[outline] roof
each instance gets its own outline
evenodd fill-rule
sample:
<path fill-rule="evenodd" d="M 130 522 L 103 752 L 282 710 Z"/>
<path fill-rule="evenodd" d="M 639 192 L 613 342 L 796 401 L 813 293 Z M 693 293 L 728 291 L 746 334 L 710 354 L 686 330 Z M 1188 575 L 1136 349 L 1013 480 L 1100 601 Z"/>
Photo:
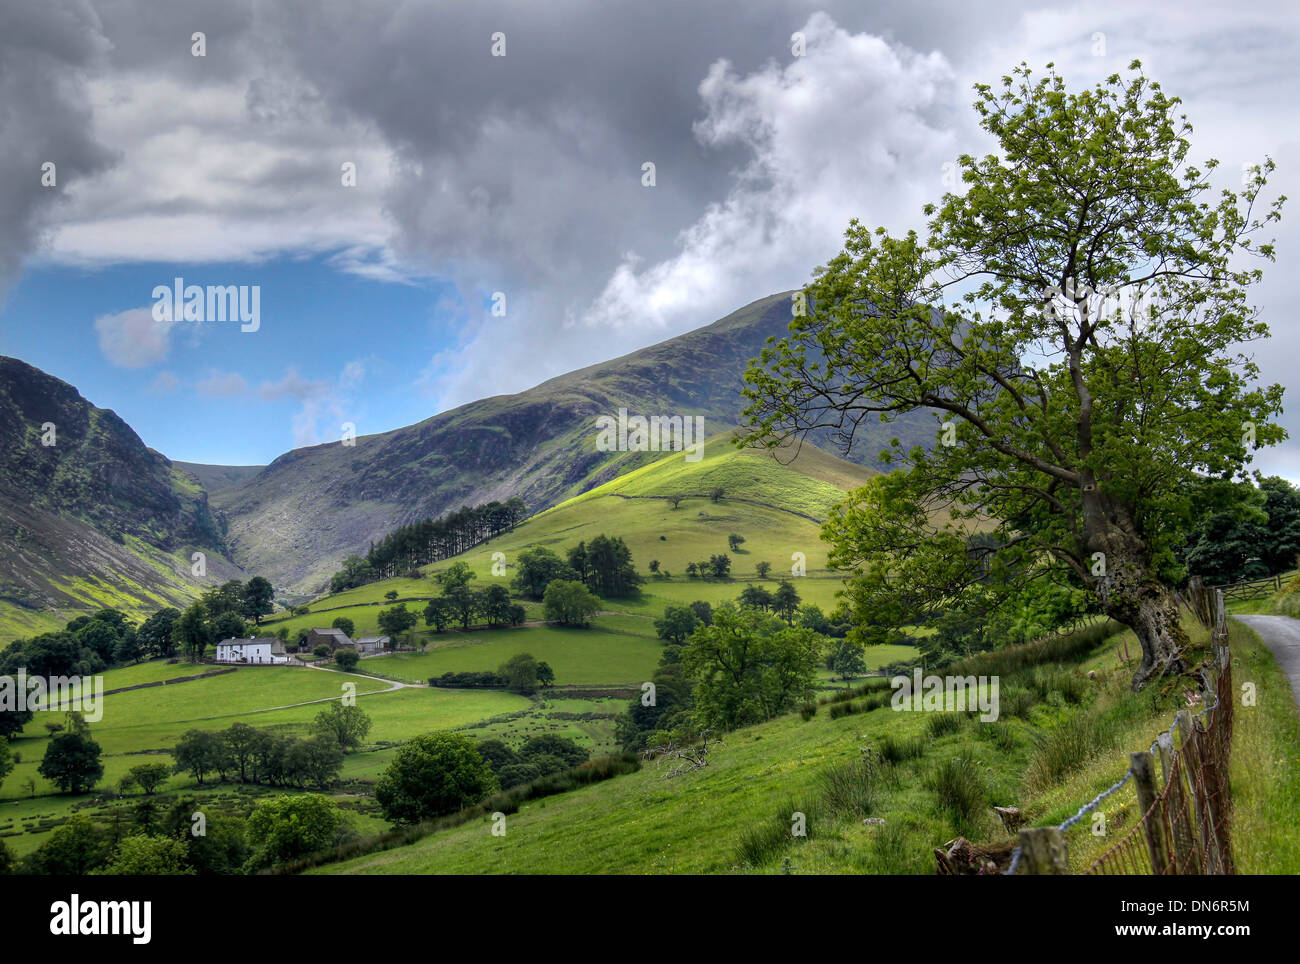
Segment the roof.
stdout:
<path fill-rule="evenodd" d="M 250 637 L 246 638 L 227 638 L 220 641 L 217 645 L 225 645 L 244 646 L 262 644 L 270 644 L 272 653 L 284 653 L 283 642 L 277 637 Z"/>
<path fill-rule="evenodd" d="M 340 629 L 332 627 L 330 628 L 314 628 L 310 631 L 319 634 L 344 636 L 346 639 L 346 634 Z"/>
<path fill-rule="evenodd" d="M 390 641 L 390 637 L 385 635 L 383 636 L 368 636 L 359 638 L 356 642 L 360 644 L 377 642 L 380 643 L 386 643 Z"/>

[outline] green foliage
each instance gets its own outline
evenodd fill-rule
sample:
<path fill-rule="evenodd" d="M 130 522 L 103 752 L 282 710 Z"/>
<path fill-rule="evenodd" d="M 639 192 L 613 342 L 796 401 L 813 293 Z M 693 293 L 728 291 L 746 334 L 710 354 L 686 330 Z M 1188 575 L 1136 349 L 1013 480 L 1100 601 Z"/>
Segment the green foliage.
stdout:
<path fill-rule="evenodd" d="M 1208 585 L 1222 584 L 1264 577 L 1296 568 L 1300 547 L 1300 493 L 1283 478 L 1268 477 L 1260 480 L 1258 488 L 1248 483 L 1230 484 L 1211 480 L 1203 484 L 1208 505 L 1187 537 L 1187 545 L 1179 550 L 1179 558 L 1185 565 L 1189 574 L 1201 576 Z"/>
<path fill-rule="evenodd" d="M 555 580 L 575 580 L 577 576 L 573 569 L 562 560 L 551 550 L 544 547 L 537 547 L 521 552 L 516 561 L 516 574 L 512 582 L 513 587 L 528 599 L 541 600 L 548 586 Z"/>
<path fill-rule="evenodd" d="M 332 628 L 339 629 L 351 639 L 354 635 L 356 630 L 353 620 L 345 616 L 339 616 L 334 619 L 331 624 Z"/>
<path fill-rule="evenodd" d="M 682 653 L 684 673 L 695 682 L 695 715 L 700 726 L 728 730 L 772 717 L 810 698 L 820 649 L 820 639 L 809 630 L 784 627 L 775 619 L 755 610 L 735 610 L 717 609 L 711 626 L 697 628 Z"/>
<path fill-rule="evenodd" d="M 862 647 L 857 643 L 847 640 L 842 640 L 835 646 L 831 659 L 831 670 L 845 680 L 862 675 L 866 670 Z"/>
<path fill-rule="evenodd" d="M 346 828 L 345 816 L 329 798 L 316 794 L 282 795 L 261 800 L 247 819 L 247 834 L 254 851 L 249 863 L 251 868 L 260 868 L 300 857 L 338 843 L 340 832 Z"/>
<path fill-rule="evenodd" d="M 450 813 L 481 799 L 497 789 L 497 780 L 470 738 L 455 733 L 437 733 L 417 737 L 399 749 L 395 758 L 376 784 L 375 796 L 387 819 L 397 824 L 409 824 Z"/>
<path fill-rule="evenodd" d="M 395 643 L 402 634 L 416 625 L 418 618 L 415 612 L 407 610 L 404 603 L 385 610 L 381 610 L 378 617 L 378 623 L 382 633 L 391 637 Z"/>
<path fill-rule="evenodd" d="M 256 624 L 260 625 L 262 617 L 269 614 L 273 611 L 273 603 L 274 591 L 271 583 L 262 576 L 254 576 L 247 581 L 243 588 L 241 613 L 245 618 L 254 620 Z"/>
<path fill-rule="evenodd" d="M 655 629 L 659 638 L 679 645 L 683 644 L 700 622 L 691 607 L 670 605 L 665 608 L 662 617 L 654 620 Z"/>
<path fill-rule="evenodd" d="M 342 701 L 333 701 L 314 718 L 313 726 L 316 731 L 330 738 L 345 752 L 360 746 L 371 730 L 372 721 L 369 715 L 356 704 L 344 705 Z"/>
<path fill-rule="evenodd" d="M 138 786 L 145 795 L 152 795 L 159 786 L 166 781 L 171 774 L 172 768 L 163 763 L 149 763 L 135 766 L 128 773 L 134 786 Z"/>
<path fill-rule="evenodd" d="M 55 735 L 49 743 L 37 772 L 65 792 L 79 793 L 90 789 L 103 775 L 100 745 L 88 737 L 76 732 L 66 732 Z"/>
<path fill-rule="evenodd" d="M 177 644 L 173 638 L 173 626 L 181 614 L 179 610 L 168 607 L 157 611 L 147 618 L 137 630 L 136 637 L 143 656 L 147 658 L 173 656 Z"/>
<path fill-rule="evenodd" d="M 0 785 L 2 785 L 5 778 L 13 769 L 14 763 L 9 745 L 8 738 L 0 739 Z"/>
<path fill-rule="evenodd" d="M 580 582 L 561 579 L 555 579 L 547 586 L 543 598 L 545 618 L 567 626 L 586 626 L 601 609 L 601 601 Z"/>
<path fill-rule="evenodd" d="M 876 806 L 883 774 L 883 766 L 880 756 L 866 747 L 856 758 L 833 766 L 822 774 L 822 800 L 831 815 L 843 818 L 863 818 L 871 815 Z"/>
<path fill-rule="evenodd" d="M 86 814 L 78 812 L 72 814 L 63 824 L 52 831 L 49 837 L 33 855 L 31 863 L 36 871 L 43 874 L 84 876 L 101 867 L 110 855 L 111 845 L 105 834 L 99 830 Z"/>
<path fill-rule="evenodd" d="M 134 834 L 121 839 L 112 858 L 100 873 L 111 875 L 138 876 L 158 876 L 191 875 L 196 872 L 187 865 L 188 850 L 185 841 L 162 836 Z"/>
<path fill-rule="evenodd" d="M 506 682 L 507 688 L 523 695 L 530 695 L 536 691 L 538 686 L 538 664 L 535 658 L 529 653 L 520 653 L 513 656 L 499 667 L 498 673 Z"/>
<path fill-rule="evenodd" d="M 346 672 L 350 672 L 355 669 L 359 661 L 360 657 L 358 652 L 347 647 L 341 647 L 334 653 L 334 660 L 337 666 L 342 670 Z"/>
<path fill-rule="evenodd" d="M 1280 217 L 1281 199 L 1255 214 L 1272 161 L 1252 169 L 1241 192 L 1210 193 L 1214 160 L 1199 168 L 1188 159 L 1190 128 L 1173 99 L 1145 78 L 1136 61 L 1128 78 L 1115 74 L 1093 88 L 1072 92 L 1054 71 L 1037 80 L 1024 65 L 1003 78 L 1001 90 L 977 84 L 976 112 L 999 150 L 958 160 L 965 189 L 927 207 L 928 236 L 894 237 L 851 221 L 844 248 L 809 284 L 810 314 L 792 319 L 789 338 L 765 349 L 746 374 L 748 444 L 771 446 L 808 431 L 832 428 L 847 447 L 861 425 L 929 409 L 940 412 L 939 445 L 888 453 L 909 467 L 873 480 L 836 509 L 824 529 L 832 565 L 858 573 L 849 592 L 866 642 L 919 618 L 928 622 L 979 586 L 1074 581 L 1108 615 L 1136 630 L 1144 652 L 1134 685 L 1182 667 L 1178 654 L 1186 644 L 1167 585 L 1181 576 L 1173 554 L 1192 520 L 1197 479 L 1240 474 L 1252 449 L 1280 441 L 1281 386 L 1255 387 L 1258 365 L 1240 346 L 1269 335 L 1246 297 L 1263 272 L 1242 262 L 1251 254 L 1272 261 L 1273 247 L 1255 236 Z M 977 520 L 994 520 L 996 546 L 978 554 L 965 551 Z"/>

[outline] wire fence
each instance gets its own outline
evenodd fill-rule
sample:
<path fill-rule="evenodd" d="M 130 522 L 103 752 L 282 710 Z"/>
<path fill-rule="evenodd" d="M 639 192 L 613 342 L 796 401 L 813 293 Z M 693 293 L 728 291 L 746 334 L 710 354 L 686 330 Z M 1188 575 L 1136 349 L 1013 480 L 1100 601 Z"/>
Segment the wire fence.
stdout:
<path fill-rule="evenodd" d="M 1190 875 L 1235 873 L 1230 838 L 1232 810 L 1229 771 L 1234 709 L 1231 657 L 1222 591 L 1216 591 L 1211 604 L 1214 683 L 1201 671 L 1205 704 L 1199 713 L 1180 712 L 1168 730 L 1160 735 L 1148 750 L 1130 755 L 1130 769 L 1117 781 L 1057 827 L 1023 829 L 1006 874 L 1068 874 L 1065 832 L 1132 780 L 1136 782 L 1141 819 L 1121 839 L 1083 870 L 1084 875 Z M 1155 777 L 1157 760 L 1161 777 Z"/>

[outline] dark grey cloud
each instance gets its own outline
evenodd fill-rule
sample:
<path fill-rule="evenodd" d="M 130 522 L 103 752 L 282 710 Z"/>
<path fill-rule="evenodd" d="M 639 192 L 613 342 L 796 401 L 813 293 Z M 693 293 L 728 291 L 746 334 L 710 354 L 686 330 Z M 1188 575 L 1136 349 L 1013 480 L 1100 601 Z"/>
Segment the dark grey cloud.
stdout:
<path fill-rule="evenodd" d="M 24 260 L 41 244 L 52 210 L 80 180 L 107 168 L 115 160 L 113 153 L 97 141 L 91 129 L 92 114 L 85 96 L 84 77 L 102 64 L 109 47 L 91 4 L 61 0 L 0 4 L 0 145 L 0 225 L 0 293 L 14 280 Z M 43 164 L 54 163 L 55 187 L 42 185 Z"/>

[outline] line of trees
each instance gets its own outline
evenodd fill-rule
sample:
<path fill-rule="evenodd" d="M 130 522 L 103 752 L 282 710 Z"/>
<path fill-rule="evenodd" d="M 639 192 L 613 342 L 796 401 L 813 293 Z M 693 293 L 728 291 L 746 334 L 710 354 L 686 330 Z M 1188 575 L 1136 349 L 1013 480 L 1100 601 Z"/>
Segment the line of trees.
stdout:
<path fill-rule="evenodd" d="M 201 786 L 209 775 L 215 774 L 220 782 L 236 778 L 238 782 L 283 787 L 326 789 L 336 783 L 343 764 L 344 754 L 338 740 L 326 731 L 307 739 L 281 735 L 239 722 L 220 732 L 194 729 L 186 732 L 172 751 L 176 773 L 189 773 Z"/>
<path fill-rule="evenodd" d="M 330 592 L 337 593 L 385 578 L 390 578 L 461 553 L 490 538 L 510 530 L 526 517 L 526 505 L 517 497 L 504 502 L 495 501 L 471 507 L 467 506 L 438 518 L 429 518 L 399 527 L 371 546 L 365 558 L 354 554 L 344 560 L 343 568 L 331 577 Z"/>
<path fill-rule="evenodd" d="M 555 580 L 578 581 L 595 594 L 606 597 L 624 597 L 636 595 L 643 580 L 635 568 L 630 550 L 622 538 L 600 534 L 588 542 L 579 542 L 562 558 L 549 548 L 537 547 L 521 552 L 516 562 L 516 574 L 512 585 L 521 595 L 533 600 L 542 600 L 549 585 Z"/>

